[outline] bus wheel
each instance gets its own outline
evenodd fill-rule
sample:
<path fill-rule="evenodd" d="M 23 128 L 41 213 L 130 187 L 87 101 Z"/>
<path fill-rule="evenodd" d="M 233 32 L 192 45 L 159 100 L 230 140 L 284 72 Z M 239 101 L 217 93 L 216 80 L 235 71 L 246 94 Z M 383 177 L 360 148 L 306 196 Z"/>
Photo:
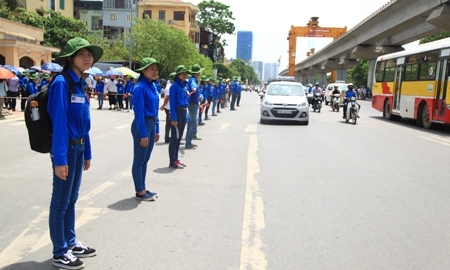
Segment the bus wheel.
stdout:
<path fill-rule="evenodd" d="M 392 115 L 389 101 L 390 100 L 386 99 L 384 105 L 384 111 L 383 115 L 385 119 L 390 120 L 392 119 Z"/>
<path fill-rule="evenodd" d="M 421 114 L 421 116 L 420 114 L 422 124 L 425 129 L 429 129 L 432 128 L 432 122 L 431 122 L 429 109 L 427 104 L 425 103 L 422 107 Z"/>

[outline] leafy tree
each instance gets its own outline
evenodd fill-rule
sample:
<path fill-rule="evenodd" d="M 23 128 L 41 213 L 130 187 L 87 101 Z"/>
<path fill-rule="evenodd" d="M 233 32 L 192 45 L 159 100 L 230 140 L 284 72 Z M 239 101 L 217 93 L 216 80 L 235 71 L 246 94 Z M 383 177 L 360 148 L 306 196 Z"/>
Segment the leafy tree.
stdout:
<path fill-rule="evenodd" d="M 213 0 L 203 1 L 197 5 L 200 11 L 200 12 L 197 16 L 200 26 L 208 30 L 215 35 L 220 39 L 222 35 L 227 34 L 234 34 L 235 28 L 233 21 L 234 20 L 233 13 L 229 10 L 230 6 L 217 2 Z M 222 46 L 226 46 L 226 40 L 222 40 Z"/>
<path fill-rule="evenodd" d="M 42 29 L 44 26 L 44 22 L 46 19 L 37 13 L 33 12 L 30 12 L 22 8 L 16 8 L 15 11 L 16 15 L 14 20 L 19 21 L 24 24 Z"/>
<path fill-rule="evenodd" d="M 45 17 L 44 24 L 44 41 L 42 45 L 51 46 L 63 49 L 67 41 L 75 37 L 79 37 L 87 39 L 87 26 L 83 23 L 85 22 L 71 18 L 63 16 L 60 12 L 52 11 L 48 11 Z"/>
<path fill-rule="evenodd" d="M 444 31 L 444 32 L 424 38 L 419 41 L 419 44 L 422 44 L 438 40 L 443 39 L 449 37 L 450 37 L 450 32 L 446 31 Z"/>
<path fill-rule="evenodd" d="M 258 83 L 259 81 L 255 72 L 253 68 L 245 63 L 244 61 L 240 59 L 236 59 L 231 63 L 230 67 L 231 73 L 232 71 L 232 76 L 240 76 L 240 78 L 242 82 L 247 82 L 248 80 L 248 83 L 253 84 Z"/>
<path fill-rule="evenodd" d="M 351 82 L 355 84 L 355 85 L 359 87 L 363 86 L 367 86 L 368 77 L 369 61 L 367 60 L 358 60 L 359 64 L 359 65 L 347 71 L 347 82 Z"/>

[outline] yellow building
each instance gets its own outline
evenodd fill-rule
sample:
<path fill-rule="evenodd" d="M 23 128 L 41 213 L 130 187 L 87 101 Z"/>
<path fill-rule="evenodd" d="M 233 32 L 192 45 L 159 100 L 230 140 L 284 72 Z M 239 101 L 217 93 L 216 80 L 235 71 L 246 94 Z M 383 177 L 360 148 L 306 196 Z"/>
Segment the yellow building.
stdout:
<path fill-rule="evenodd" d="M 61 13 L 66 17 L 73 18 L 74 12 L 74 0 L 22 0 L 18 2 L 20 6 L 31 12 L 35 12 L 42 15 L 46 12 L 44 11 L 52 10 L 57 11 Z"/>
<path fill-rule="evenodd" d="M 180 0 L 161 0 L 157 1 L 147 0 L 139 0 L 138 5 L 137 14 L 141 20 L 147 16 L 154 20 L 162 21 L 174 27 L 182 30 L 188 36 L 190 40 L 198 46 L 199 42 L 199 38 L 198 38 L 200 30 L 195 18 L 196 14 L 200 12 L 199 8 L 191 3 L 183 2 Z"/>
<path fill-rule="evenodd" d="M 51 62 L 52 57 L 52 53 L 61 51 L 57 48 L 49 47 L 40 45 L 40 43 L 44 38 L 44 30 L 34 27 L 18 23 L 8 20 L 0 18 L 0 64 L 26 68 L 33 66 L 40 66 L 45 63 Z"/>

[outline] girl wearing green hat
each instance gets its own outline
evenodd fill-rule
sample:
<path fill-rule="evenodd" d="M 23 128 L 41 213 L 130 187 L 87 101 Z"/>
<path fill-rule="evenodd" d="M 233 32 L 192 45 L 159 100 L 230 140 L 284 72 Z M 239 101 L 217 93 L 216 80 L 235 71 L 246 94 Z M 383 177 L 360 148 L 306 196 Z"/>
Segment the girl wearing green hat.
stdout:
<path fill-rule="evenodd" d="M 50 204 L 49 221 L 50 237 L 53 244 L 53 265 L 65 269 L 80 269 L 84 267 L 84 263 L 77 258 L 96 256 L 96 249 L 86 247 L 77 242 L 75 230 L 75 206 L 78 196 L 82 178 L 82 172 L 90 169 L 90 161 L 92 157 L 89 133 L 90 127 L 90 107 L 89 100 L 84 90 L 86 83 L 82 76 L 83 71 L 92 67 L 95 62 L 99 60 L 102 55 L 103 51 L 100 47 L 92 45 L 87 41 L 81 38 L 75 38 L 68 41 L 64 49 L 56 61 L 64 66 L 63 71 L 66 76 L 60 75 L 55 77 L 48 91 L 48 103 L 47 110 L 52 121 L 53 131 L 52 139 L 51 158 L 53 169 L 53 185 L 52 196 Z M 68 82 L 66 78 L 72 81 Z"/>
<path fill-rule="evenodd" d="M 135 190 L 135 197 L 137 200 L 150 201 L 154 201 L 158 194 L 150 191 L 146 187 L 146 179 L 147 165 L 153 149 L 154 143 L 159 142 L 159 121 L 158 117 L 159 109 L 159 95 L 156 83 L 160 69 L 160 65 L 155 58 L 144 58 L 141 63 L 141 68 L 136 70 L 141 73 L 133 91 L 133 100 L 134 119 L 131 125 L 131 131 L 133 139 L 133 153 L 132 174 Z"/>

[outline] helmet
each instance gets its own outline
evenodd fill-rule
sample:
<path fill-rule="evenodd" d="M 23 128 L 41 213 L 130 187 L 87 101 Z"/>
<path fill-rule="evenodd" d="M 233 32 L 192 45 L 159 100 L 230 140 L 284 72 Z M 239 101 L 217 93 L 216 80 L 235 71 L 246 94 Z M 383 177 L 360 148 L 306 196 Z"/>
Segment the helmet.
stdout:
<path fill-rule="evenodd" d="M 348 86 L 353 86 L 353 83 L 349 83 Z"/>
<path fill-rule="evenodd" d="M 314 85 L 321 85 L 317 82 L 316 81 Z"/>

